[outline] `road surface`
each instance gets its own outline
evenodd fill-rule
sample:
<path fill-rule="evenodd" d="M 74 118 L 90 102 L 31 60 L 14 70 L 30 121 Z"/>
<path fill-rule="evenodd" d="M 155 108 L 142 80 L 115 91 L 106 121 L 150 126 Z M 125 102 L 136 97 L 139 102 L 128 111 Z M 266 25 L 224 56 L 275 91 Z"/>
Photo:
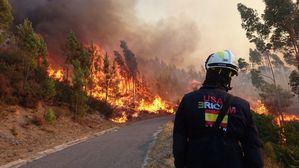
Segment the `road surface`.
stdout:
<path fill-rule="evenodd" d="M 73 146 L 65 149 L 61 151 L 51 154 L 43 158 L 39 159 L 21 167 L 22 168 L 140 168 L 143 164 L 145 158 L 150 144 L 153 140 L 153 134 L 165 123 L 171 119 L 168 117 L 159 118 L 146 120 L 137 122 L 133 124 L 120 128 L 116 131 L 113 131 L 79 144 Z"/>

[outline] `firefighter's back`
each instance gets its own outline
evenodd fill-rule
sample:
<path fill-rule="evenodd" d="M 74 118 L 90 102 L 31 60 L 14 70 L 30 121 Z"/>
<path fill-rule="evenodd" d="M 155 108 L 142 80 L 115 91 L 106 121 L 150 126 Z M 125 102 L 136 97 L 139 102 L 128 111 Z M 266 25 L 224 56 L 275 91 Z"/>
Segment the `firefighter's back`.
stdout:
<path fill-rule="evenodd" d="M 253 121 L 248 102 L 238 97 L 232 96 L 226 92 L 232 89 L 231 85 L 232 77 L 238 75 L 238 67 L 234 56 L 231 51 L 226 50 L 210 54 L 205 63 L 206 73 L 206 77 L 202 85 L 203 87 L 197 91 L 188 94 L 184 96 L 176 113 L 173 135 L 173 147 L 174 161 L 176 168 L 240 168 L 244 167 L 253 168 L 263 168 L 263 160 L 261 154 L 261 144 L 256 127 Z"/>
<path fill-rule="evenodd" d="M 229 94 L 220 89 L 203 87 L 197 91 L 187 94 L 184 99 L 186 108 L 185 110 L 186 128 L 188 140 L 187 161 L 188 167 L 195 168 L 202 167 L 243 168 L 242 155 L 242 151 L 239 143 L 239 139 L 243 138 L 246 125 L 247 116 L 249 111 L 249 106 L 247 102 L 237 97 L 233 97 L 227 115 L 225 115 L 221 123 L 218 131 L 214 132 L 213 125 L 214 125 L 222 107 Z"/>

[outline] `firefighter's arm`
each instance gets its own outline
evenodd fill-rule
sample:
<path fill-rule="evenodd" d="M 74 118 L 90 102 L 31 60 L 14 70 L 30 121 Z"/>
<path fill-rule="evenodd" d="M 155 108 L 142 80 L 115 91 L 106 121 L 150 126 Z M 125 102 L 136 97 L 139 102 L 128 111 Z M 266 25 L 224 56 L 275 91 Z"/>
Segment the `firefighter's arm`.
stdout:
<path fill-rule="evenodd" d="M 187 140 L 184 117 L 185 109 L 185 102 L 184 98 L 183 98 L 176 113 L 174 125 L 173 136 L 173 153 L 175 160 L 175 167 L 178 168 L 183 168 L 186 166 L 185 163 L 186 150 L 187 144 Z"/>
<path fill-rule="evenodd" d="M 245 132 L 245 136 L 241 143 L 243 148 L 244 154 L 245 167 L 248 168 L 262 168 L 263 166 L 263 160 L 261 151 L 262 145 L 261 141 L 259 137 L 257 129 L 252 117 L 252 115 L 250 111 L 250 107 L 248 103 L 247 114 L 248 114 L 247 119 L 247 127 Z"/>

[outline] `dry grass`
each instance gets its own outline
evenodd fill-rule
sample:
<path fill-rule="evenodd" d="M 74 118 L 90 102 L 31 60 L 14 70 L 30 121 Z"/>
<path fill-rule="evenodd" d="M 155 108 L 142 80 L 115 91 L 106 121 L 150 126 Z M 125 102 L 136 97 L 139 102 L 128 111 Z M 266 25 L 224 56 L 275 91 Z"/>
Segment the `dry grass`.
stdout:
<path fill-rule="evenodd" d="M 172 153 L 172 134 L 173 124 L 172 122 L 168 122 L 163 128 L 163 129 L 159 135 L 158 136 L 155 145 L 154 145 L 149 153 L 148 158 L 148 163 L 146 166 L 146 168 L 172 168 L 174 167 Z"/>
<path fill-rule="evenodd" d="M 81 138 L 99 131 L 113 127 L 115 124 L 104 119 L 97 114 L 90 114 L 77 121 L 74 121 L 70 112 L 67 108 L 56 107 L 52 107 L 57 114 L 59 114 L 59 118 L 54 123 L 50 124 L 44 121 L 41 126 L 32 125 L 31 118 L 34 116 L 38 116 L 39 118 L 43 118 L 44 110 L 39 110 L 27 109 L 16 106 L 12 107 L 1 107 L 0 128 L 0 166 L 7 163 L 15 160 L 29 157 L 38 152 L 45 150 L 72 140 Z"/>
<path fill-rule="evenodd" d="M 174 168 L 172 152 L 172 136 L 173 124 L 172 122 L 168 122 L 164 127 L 162 131 L 158 136 L 155 145 L 154 145 L 149 153 L 148 164 L 144 167 L 147 168 Z M 278 166 L 280 165 L 274 160 L 269 157 L 266 156 L 264 162 L 265 165 L 264 168 L 283 168 L 282 166 Z"/>

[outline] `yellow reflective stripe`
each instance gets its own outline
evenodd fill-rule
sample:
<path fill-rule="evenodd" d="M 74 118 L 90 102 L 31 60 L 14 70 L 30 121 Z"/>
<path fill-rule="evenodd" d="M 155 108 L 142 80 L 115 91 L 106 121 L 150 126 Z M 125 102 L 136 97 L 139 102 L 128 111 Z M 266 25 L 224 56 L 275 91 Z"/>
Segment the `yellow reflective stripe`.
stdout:
<path fill-rule="evenodd" d="M 205 113 L 205 121 L 214 122 L 215 122 L 218 116 L 218 114 Z"/>
<path fill-rule="evenodd" d="M 218 114 L 205 113 L 205 121 L 214 122 L 217 120 Z M 222 121 L 221 123 L 226 124 L 228 123 L 228 115 L 225 115 L 225 116 Z"/>
<path fill-rule="evenodd" d="M 221 123 L 226 124 L 228 123 L 228 115 L 225 115 L 225 116 L 222 121 Z"/>

